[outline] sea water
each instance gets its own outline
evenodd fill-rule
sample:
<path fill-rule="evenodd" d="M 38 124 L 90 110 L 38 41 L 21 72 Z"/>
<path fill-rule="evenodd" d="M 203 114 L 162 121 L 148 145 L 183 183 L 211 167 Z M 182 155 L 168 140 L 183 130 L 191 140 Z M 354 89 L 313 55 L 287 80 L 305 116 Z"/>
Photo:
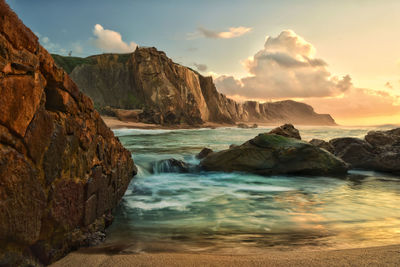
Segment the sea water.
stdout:
<path fill-rule="evenodd" d="M 215 151 L 226 149 L 232 144 L 238 145 L 272 128 L 243 129 L 229 128 L 177 130 L 154 130 L 122 129 L 114 131 L 125 147 L 132 152 L 132 156 L 138 168 L 138 174 L 132 181 L 115 214 L 115 221 L 108 231 L 106 245 L 121 244 L 125 251 L 138 252 L 171 251 L 230 253 L 257 253 L 267 248 L 294 249 L 348 248 L 396 244 L 400 241 L 400 176 L 369 171 L 353 170 L 346 176 L 339 178 L 320 176 L 315 177 L 297 176 L 264 176 L 242 173 L 209 172 L 171 173 L 165 168 L 157 168 L 155 164 L 159 160 L 173 158 L 194 164 L 199 163 L 195 156 L 202 148 L 207 147 Z M 373 127 L 299 127 L 303 141 L 315 138 L 327 140 L 338 137 L 363 137 Z"/>

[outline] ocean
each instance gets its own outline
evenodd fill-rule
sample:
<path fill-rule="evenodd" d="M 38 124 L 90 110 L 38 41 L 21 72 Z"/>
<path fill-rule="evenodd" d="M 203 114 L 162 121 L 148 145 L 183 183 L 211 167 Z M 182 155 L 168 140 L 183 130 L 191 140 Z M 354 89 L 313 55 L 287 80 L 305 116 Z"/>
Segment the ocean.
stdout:
<path fill-rule="evenodd" d="M 172 158 L 195 164 L 199 161 L 194 157 L 202 148 L 207 147 L 215 151 L 226 149 L 232 144 L 241 144 L 260 133 L 269 131 L 272 127 L 263 127 L 255 129 L 227 128 L 212 129 L 164 130 L 120 129 L 114 131 L 126 148 L 132 152 L 132 156 L 138 168 L 138 174 L 132 181 L 120 205 L 116 210 L 114 223 L 108 230 L 105 246 L 122 248 L 126 252 L 168 252 L 175 251 L 215 253 L 261 253 L 266 249 L 338 249 L 397 244 L 400 239 L 400 176 L 369 171 L 352 170 L 344 177 L 271 176 L 267 177 L 243 173 L 230 173 L 197 171 L 188 173 L 172 173 L 158 167 L 155 163 L 160 160 Z M 316 138 L 327 140 L 338 137 L 362 137 L 370 130 L 386 130 L 386 128 L 364 127 L 338 127 L 298 127 L 303 140 L 310 140 Z"/>

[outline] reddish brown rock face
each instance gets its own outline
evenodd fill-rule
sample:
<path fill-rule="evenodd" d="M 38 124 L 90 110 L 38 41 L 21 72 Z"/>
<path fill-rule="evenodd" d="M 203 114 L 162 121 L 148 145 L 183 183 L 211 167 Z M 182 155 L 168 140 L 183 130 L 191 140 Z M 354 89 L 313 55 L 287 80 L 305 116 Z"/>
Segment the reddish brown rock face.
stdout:
<path fill-rule="evenodd" d="M 123 148 L 119 141 L 105 124 L 93 107 L 92 101 L 80 91 L 67 74 L 55 65 L 49 53 L 39 45 L 37 37 L 26 27 L 10 9 L 4 1 L 0 0 L 0 241 L 0 265 L 47 264 L 61 257 L 73 248 L 87 244 L 109 223 L 111 211 L 119 202 L 136 170 L 129 151 Z"/>

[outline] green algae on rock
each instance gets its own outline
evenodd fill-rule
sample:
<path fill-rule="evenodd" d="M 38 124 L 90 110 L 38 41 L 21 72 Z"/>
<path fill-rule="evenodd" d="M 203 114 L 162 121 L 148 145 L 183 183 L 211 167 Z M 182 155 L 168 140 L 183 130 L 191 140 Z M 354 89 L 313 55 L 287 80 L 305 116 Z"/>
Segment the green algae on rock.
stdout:
<path fill-rule="evenodd" d="M 347 164 L 327 151 L 303 141 L 274 134 L 269 134 L 263 133 L 239 146 L 234 146 L 226 150 L 209 154 L 206 158 L 201 161 L 201 167 L 209 171 L 242 172 L 246 172 L 264 175 L 285 174 L 324 175 L 337 175 L 347 173 Z"/>

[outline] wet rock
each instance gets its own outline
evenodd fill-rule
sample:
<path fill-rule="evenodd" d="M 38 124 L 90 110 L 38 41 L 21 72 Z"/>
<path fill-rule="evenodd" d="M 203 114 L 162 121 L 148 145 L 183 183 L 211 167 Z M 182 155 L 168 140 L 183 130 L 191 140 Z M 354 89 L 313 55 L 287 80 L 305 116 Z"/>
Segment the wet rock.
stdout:
<path fill-rule="evenodd" d="M 400 128 L 387 131 L 369 131 L 364 140 L 357 138 L 338 138 L 334 139 L 329 142 L 334 147 L 334 154 L 350 164 L 352 168 L 380 171 L 396 173 L 400 173 Z"/>
<path fill-rule="evenodd" d="M 213 153 L 213 150 L 208 148 L 203 148 L 196 156 L 197 159 L 202 159 L 209 155 L 211 153 Z"/>
<path fill-rule="evenodd" d="M 347 164 L 330 153 L 306 142 L 274 134 L 259 134 L 259 135 L 239 146 L 218 152 L 214 152 L 202 160 L 200 164 L 205 170 L 216 171 L 235 172 L 233 171 L 247 172 L 264 175 L 281 174 L 295 174 L 318 175 L 335 175 L 347 173 Z"/>
<path fill-rule="evenodd" d="M 369 144 L 363 140 L 356 138 L 337 138 L 330 141 L 329 143 L 333 146 L 334 150 L 334 154 L 349 164 L 350 164 L 351 168 L 369 168 L 375 165 L 375 155 L 373 152 L 373 147 Z"/>
<path fill-rule="evenodd" d="M 180 160 L 175 159 L 171 158 L 172 159 L 167 159 L 159 161 L 154 163 L 153 168 L 153 172 L 156 173 L 185 173 L 189 172 L 190 166 L 190 165 Z"/>
<path fill-rule="evenodd" d="M 386 131 L 369 131 L 365 137 L 365 140 L 370 144 L 375 147 L 386 146 L 400 146 L 400 128 L 397 128 L 392 130 Z"/>
<path fill-rule="evenodd" d="M 297 139 L 301 140 L 301 137 L 299 131 L 291 124 L 285 124 L 283 125 L 273 129 L 268 133 L 271 134 L 275 134 L 283 136 Z"/>
<path fill-rule="evenodd" d="M 322 148 L 330 152 L 330 153 L 334 153 L 334 149 L 332 145 L 330 143 L 320 139 L 312 139 L 309 143 L 320 148 Z"/>
<path fill-rule="evenodd" d="M 57 67 L 49 53 L 39 44 L 38 39 L 18 18 L 11 10 L 4 0 L 0 0 L 0 199 L 0 265 L 11 266 L 48 264 L 60 258 L 73 249 L 90 244 L 90 236 L 95 236 L 96 232 L 104 232 L 111 209 L 117 205 L 136 171 L 130 152 L 125 149 L 95 111 L 91 100 L 80 92 L 75 84 L 63 70 Z"/>

